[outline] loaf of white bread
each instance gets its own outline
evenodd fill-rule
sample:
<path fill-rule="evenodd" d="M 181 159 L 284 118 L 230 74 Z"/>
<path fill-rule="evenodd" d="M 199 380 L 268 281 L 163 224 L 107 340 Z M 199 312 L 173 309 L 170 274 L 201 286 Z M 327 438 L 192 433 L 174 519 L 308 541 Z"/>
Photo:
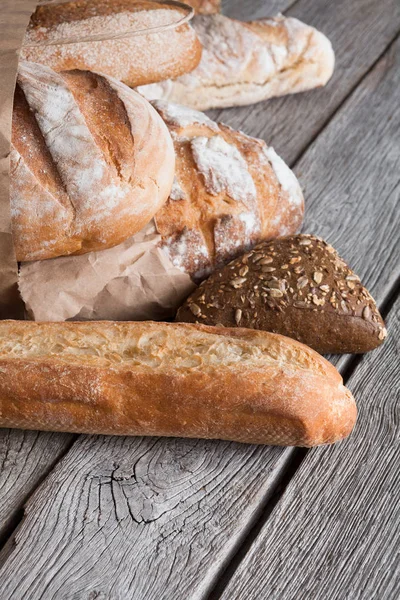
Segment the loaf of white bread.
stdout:
<path fill-rule="evenodd" d="M 184 324 L 95 322 L 87 323 L 30 323 L 18 321 L 1 321 L 0 326 L 0 427 L 121 435 L 170 436 L 218 439 L 264 444 L 310 446 L 336 442 L 347 436 L 354 426 L 357 412 L 354 400 L 335 368 L 313 350 L 289 338 L 260 331 L 220 328 Z"/>
<path fill-rule="evenodd" d="M 17 260 L 24 261 L 43 259 L 104 249 L 118 244 L 139 231 L 154 215 L 167 199 L 173 182 L 175 158 L 171 137 L 165 124 L 151 105 L 141 96 L 117 80 L 86 71 L 73 71 L 58 73 L 46 66 L 21 61 L 18 75 L 13 114 L 12 148 L 10 159 L 10 196 L 13 234 Z"/>
<path fill-rule="evenodd" d="M 175 104 L 158 101 L 153 104 L 167 125 L 174 143 L 176 158 L 176 167 L 174 183 L 168 200 L 155 216 L 156 227 L 163 239 L 163 247 L 175 265 L 182 268 L 197 280 L 212 272 L 216 266 L 227 262 L 254 245 L 259 241 L 293 233 L 301 227 L 304 211 L 304 199 L 299 183 L 293 173 L 271 147 L 261 140 L 253 138 L 210 119 L 203 113 Z"/>
<path fill-rule="evenodd" d="M 20 275 L 20 290 L 31 318 L 37 320 L 94 319 L 159 319 L 173 317 L 180 304 L 193 289 L 193 280 L 197 282 L 222 265 L 262 240 L 293 233 L 299 229 L 303 218 L 304 202 L 300 186 L 295 176 L 273 149 L 261 141 L 212 121 L 204 114 L 182 106 L 158 102 L 155 107 L 165 122 L 173 139 L 176 156 L 175 178 L 169 198 L 152 221 L 140 232 L 116 247 L 84 255 L 22 264 Z"/>
<path fill-rule="evenodd" d="M 149 100 L 160 99 L 183 104 L 201 110 L 251 104 L 277 96 L 296 93 L 325 85 L 332 75 L 334 67 L 334 54 L 330 41 L 322 33 L 294 18 L 287 18 L 281 15 L 252 22 L 243 22 L 218 14 L 194 16 L 192 24 L 203 46 L 202 58 L 197 68 L 182 76 L 159 83 L 140 87 L 139 91 Z"/>
<path fill-rule="evenodd" d="M 21 59 L 48 65 L 57 71 L 77 69 L 93 71 L 114 77 L 131 86 L 146 84 L 177 77 L 195 68 L 200 60 L 202 48 L 194 30 L 185 20 L 190 10 L 177 4 L 145 0 L 71 0 L 67 2 L 56 2 L 38 6 L 29 23 L 21 53 Z"/>

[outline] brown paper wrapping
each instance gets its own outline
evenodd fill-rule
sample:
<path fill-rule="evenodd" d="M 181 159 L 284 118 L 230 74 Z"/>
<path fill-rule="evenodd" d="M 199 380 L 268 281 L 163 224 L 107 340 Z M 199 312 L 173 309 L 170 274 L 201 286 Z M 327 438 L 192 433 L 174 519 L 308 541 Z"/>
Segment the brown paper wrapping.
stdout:
<path fill-rule="evenodd" d="M 159 246 L 161 239 L 153 221 L 140 232 L 120 245 L 110 249 L 78 256 L 66 257 L 21 264 L 20 281 L 20 290 L 25 302 L 29 318 L 39 321 L 87 320 L 161 320 L 173 317 L 178 307 L 195 287 L 189 276 L 173 265 L 166 254 Z"/>
<path fill-rule="evenodd" d="M 23 318 L 23 305 L 18 293 L 17 284 L 18 272 L 11 232 L 11 223 L 9 193 L 9 162 L 13 100 L 18 64 L 18 57 L 25 31 L 30 17 L 36 6 L 36 0 L 2 0 L 1 5 L 0 32 L 0 174 L 0 318 Z"/>

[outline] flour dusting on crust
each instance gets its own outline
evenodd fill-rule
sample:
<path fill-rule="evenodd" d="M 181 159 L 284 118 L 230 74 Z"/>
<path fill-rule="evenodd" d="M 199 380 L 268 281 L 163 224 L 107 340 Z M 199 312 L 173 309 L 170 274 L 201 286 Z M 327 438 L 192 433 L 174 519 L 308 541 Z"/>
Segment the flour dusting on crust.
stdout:
<path fill-rule="evenodd" d="M 298 181 L 293 172 L 279 156 L 272 147 L 265 147 L 264 152 L 274 171 L 283 190 L 289 193 L 291 202 L 297 206 L 301 205 L 303 201 L 303 195 Z"/>
<path fill-rule="evenodd" d="M 208 272 L 210 264 L 209 252 L 203 236 L 198 230 L 184 228 L 184 230 L 168 239 L 162 244 L 162 248 L 168 255 L 173 265 L 183 271 L 191 274 L 193 278 L 201 276 Z"/>
<path fill-rule="evenodd" d="M 191 146 L 195 162 L 199 171 L 204 177 L 207 191 L 215 196 L 225 191 L 232 199 L 243 203 L 250 208 L 254 203 L 256 196 L 256 189 L 252 178 L 249 172 L 245 161 L 236 146 L 227 143 L 222 136 L 218 135 L 211 138 L 201 136 L 194 138 L 191 142 Z"/>
<path fill-rule="evenodd" d="M 154 101 L 153 105 L 161 114 L 163 119 L 170 125 L 178 127 L 186 127 L 192 125 L 205 125 L 213 131 L 219 131 L 218 125 L 203 113 L 192 109 L 182 105 L 160 101 Z"/>
<path fill-rule="evenodd" d="M 186 195 L 184 191 L 180 185 L 176 177 L 177 176 L 175 176 L 171 191 L 169 196 L 171 200 L 176 201 L 184 200 L 186 199 Z"/>

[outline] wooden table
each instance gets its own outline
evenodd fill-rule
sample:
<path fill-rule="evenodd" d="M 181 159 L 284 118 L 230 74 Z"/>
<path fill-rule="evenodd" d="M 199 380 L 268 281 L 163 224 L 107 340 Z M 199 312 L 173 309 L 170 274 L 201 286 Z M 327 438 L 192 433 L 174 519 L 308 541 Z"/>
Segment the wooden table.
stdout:
<path fill-rule="evenodd" d="M 359 420 L 351 439 L 333 447 L 304 450 L 196 440 L 121 438 L 0 430 L 0 600 L 79 600 L 241 599 L 312 600 L 387 600 L 400 598 L 399 541 L 400 508 L 399 411 L 396 401 L 399 388 L 399 356 L 400 108 L 400 4 L 398 0 L 235 0 L 226 6 L 230 14 L 247 19 L 281 11 L 318 27 L 331 38 L 338 59 L 334 77 L 325 89 L 243 108 L 217 111 L 212 115 L 236 128 L 265 139 L 292 165 L 304 188 L 307 214 L 303 231 L 321 235 L 332 243 L 360 276 L 375 297 L 388 324 L 389 338 L 379 350 L 361 357 L 347 356 L 333 359 L 359 403 Z"/>

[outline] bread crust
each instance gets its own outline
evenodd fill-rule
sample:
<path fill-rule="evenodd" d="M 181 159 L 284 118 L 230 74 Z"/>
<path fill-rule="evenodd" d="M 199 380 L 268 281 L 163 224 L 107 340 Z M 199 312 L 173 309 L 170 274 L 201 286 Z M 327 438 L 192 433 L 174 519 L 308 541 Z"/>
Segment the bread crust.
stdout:
<path fill-rule="evenodd" d="M 0 325 L 0 426 L 105 434 L 175 436 L 224 439 L 250 443 L 310 446 L 335 442 L 350 434 L 356 419 L 356 407 L 352 395 L 343 385 L 341 376 L 332 365 L 306 346 L 278 335 L 242 329 L 215 328 L 198 325 L 144 322 L 30 323 L 4 320 Z"/>
<path fill-rule="evenodd" d="M 296 93 L 325 85 L 332 75 L 334 67 L 334 53 L 330 42 L 322 33 L 294 18 L 288 18 L 281 15 L 271 18 L 245 23 L 218 14 L 214 15 L 197 15 L 192 22 L 203 46 L 203 54 L 199 66 L 189 74 L 157 84 L 141 87 L 139 91 L 150 100 L 159 99 L 184 104 L 198 110 L 245 105 L 262 101 L 273 97 Z"/>
<path fill-rule="evenodd" d="M 154 2 L 123 0 L 77 0 L 63 4 L 39 6 L 32 16 L 25 38 L 25 45 L 20 52 L 22 59 L 47 65 L 57 71 L 72 70 L 76 69 L 93 71 L 114 77 L 133 87 L 177 77 L 190 71 L 198 65 L 201 57 L 202 47 L 193 29 L 188 23 L 161 31 L 116 39 L 96 41 L 91 40 L 65 44 L 54 44 L 59 39 L 81 39 L 106 32 L 115 35 L 129 31 L 141 31 L 177 22 L 186 15 L 181 7 Z"/>
<path fill-rule="evenodd" d="M 150 104 L 132 90 L 116 80 L 85 71 L 58 73 L 47 67 L 31 63 L 20 63 L 13 115 L 12 147 L 10 161 L 11 182 L 10 191 L 13 234 L 17 258 L 21 261 L 39 260 L 72 254 L 80 254 L 115 246 L 134 234 L 147 224 L 166 200 L 171 189 L 175 166 L 175 155 L 170 135 L 162 120 Z"/>
<path fill-rule="evenodd" d="M 205 114 L 180 105 L 158 101 L 153 104 L 167 125 L 174 142 L 176 158 L 176 168 L 174 184 L 168 201 L 155 216 L 157 228 L 163 239 L 162 245 L 174 264 L 188 273 L 196 280 L 200 280 L 218 266 L 226 263 L 263 240 L 296 232 L 301 227 L 304 211 L 304 199 L 299 183 L 293 173 L 271 147 L 264 142 L 209 119 Z"/>

